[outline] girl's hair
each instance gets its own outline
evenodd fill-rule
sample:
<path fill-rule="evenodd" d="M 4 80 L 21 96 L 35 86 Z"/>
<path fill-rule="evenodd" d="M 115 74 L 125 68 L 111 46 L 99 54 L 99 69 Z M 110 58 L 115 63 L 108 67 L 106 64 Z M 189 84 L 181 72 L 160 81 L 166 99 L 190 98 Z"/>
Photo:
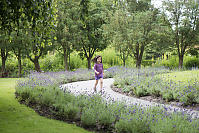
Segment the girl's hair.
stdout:
<path fill-rule="evenodd" d="M 101 64 L 102 62 L 102 56 L 98 55 L 93 59 L 91 60 L 95 63 L 97 63 L 97 60 L 100 56 L 101 58 Z"/>

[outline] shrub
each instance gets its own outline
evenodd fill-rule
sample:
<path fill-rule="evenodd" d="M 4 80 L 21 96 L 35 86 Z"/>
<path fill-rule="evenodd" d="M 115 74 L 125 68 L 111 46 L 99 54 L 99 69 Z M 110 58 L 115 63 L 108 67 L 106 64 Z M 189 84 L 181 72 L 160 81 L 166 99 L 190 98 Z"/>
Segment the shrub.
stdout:
<path fill-rule="evenodd" d="M 163 92 L 162 91 L 162 96 L 163 100 L 167 101 L 168 102 L 172 101 L 173 99 L 174 101 L 173 94 L 170 90 L 168 90 Z"/>
<path fill-rule="evenodd" d="M 16 88 L 16 92 L 22 100 L 35 101 L 39 100 L 37 105 L 42 106 L 46 106 L 49 112 L 53 110 L 50 114 L 57 115 L 62 120 L 68 120 L 73 121 L 81 119 L 81 125 L 87 128 L 100 127 L 98 126 L 105 127 L 105 131 L 115 132 L 113 130 L 114 127 L 116 132 L 149 133 L 151 132 L 156 133 L 163 132 L 167 133 L 180 132 L 185 133 L 189 131 L 192 132 L 198 132 L 198 120 L 195 121 L 183 115 L 174 113 L 170 114 L 167 112 L 168 108 L 164 110 L 160 107 L 152 107 L 146 108 L 142 106 L 135 104 L 126 105 L 126 103 L 120 103 L 110 99 L 107 105 L 100 95 L 91 95 L 87 96 L 83 94 L 77 97 L 63 88 L 58 88 L 57 82 L 61 84 L 59 77 L 64 73 L 62 72 L 52 73 L 36 73 L 30 74 L 27 78 L 23 80 L 25 82 L 20 82 Z M 148 70 L 144 71 L 140 71 L 139 76 L 140 82 L 135 75 L 129 71 L 125 69 L 120 69 L 124 72 L 121 77 L 126 77 L 125 81 L 120 81 L 125 85 L 136 86 L 145 88 L 150 87 L 156 88 L 152 84 L 156 78 L 152 79 L 149 76 L 155 74 Z M 190 82 L 190 83 L 187 87 L 183 88 L 178 87 L 168 92 L 174 94 L 180 90 L 184 93 L 190 91 L 190 89 L 196 100 L 199 99 L 198 89 L 198 81 Z M 158 88 L 158 90 L 162 90 L 161 93 L 164 93 L 165 90 L 172 88 L 176 85 L 172 82 L 166 82 L 161 80 L 157 77 L 157 82 L 161 88 Z M 64 75 L 74 76 L 73 74 L 66 72 L 65 71 Z M 132 75 L 136 78 L 130 78 L 126 76 L 132 76 Z M 174 97 L 180 98 L 179 95 Z M 160 71 L 155 73 L 162 73 Z M 147 93 L 150 91 L 146 89 Z"/>
<path fill-rule="evenodd" d="M 189 133 L 187 132 L 193 133 L 197 133 L 198 131 L 198 129 L 196 128 L 192 128 L 195 126 L 193 125 L 197 125 L 196 122 L 192 122 L 193 121 L 189 118 L 185 117 L 179 117 L 179 115 L 177 114 L 173 114 L 172 117 L 165 117 L 164 119 L 160 119 L 159 117 L 158 121 L 155 124 L 151 125 L 151 131 L 154 133 Z M 192 123 L 196 123 L 194 124 Z"/>
<path fill-rule="evenodd" d="M 28 87 L 24 87 L 22 88 L 18 88 L 16 89 L 16 93 L 19 99 L 19 101 L 24 101 L 30 98 L 31 94 L 32 93 L 30 88 Z"/>
<path fill-rule="evenodd" d="M 124 114 L 121 117 L 123 118 L 121 119 L 116 123 L 115 128 L 117 132 L 122 133 L 149 133 L 150 131 L 149 127 L 146 124 L 147 120 L 146 122 L 145 118 L 135 115 L 137 114 L 132 114 L 128 115 Z"/>
<path fill-rule="evenodd" d="M 152 64 L 153 64 L 157 61 L 149 60 L 142 60 L 142 64 L 144 67 L 148 66 L 152 66 Z"/>
<path fill-rule="evenodd" d="M 115 120 L 115 116 L 114 115 L 108 107 L 100 107 L 98 110 L 97 115 L 97 119 L 100 125 L 104 126 L 108 128 L 111 127 L 111 126 Z"/>
<path fill-rule="evenodd" d="M 97 114 L 96 116 L 96 110 L 91 107 L 85 107 L 83 110 L 81 117 L 81 122 L 84 127 L 95 127 L 96 125 L 96 118 Z"/>
<path fill-rule="evenodd" d="M 120 119 L 116 124 L 115 126 L 116 132 L 121 133 L 130 133 L 131 132 L 131 128 L 132 128 L 128 121 L 126 120 Z"/>
<path fill-rule="evenodd" d="M 187 60 L 185 60 L 184 67 L 188 69 L 193 68 L 199 68 L 199 58 L 193 57 L 191 58 L 190 58 Z"/>
<path fill-rule="evenodd" d="M 43 90 L 41 93 L 41 95 L 39 101 L 41 106 L 52 106 L 53 105 L 55 101 L 55 96 L 56 98 L 55 94 L 56 93 L 54 93 L 50 90 Z"/>
<path fill-rule="evenodd" d="M 63 118 L 64 116 L 66 119 L 75 120 L 76 119 L 78 114 L 80 113 L 80 109 L 76 104 L 72 103 L 67 103 L 69 104 L 65 105 L 62 111 Z"/>

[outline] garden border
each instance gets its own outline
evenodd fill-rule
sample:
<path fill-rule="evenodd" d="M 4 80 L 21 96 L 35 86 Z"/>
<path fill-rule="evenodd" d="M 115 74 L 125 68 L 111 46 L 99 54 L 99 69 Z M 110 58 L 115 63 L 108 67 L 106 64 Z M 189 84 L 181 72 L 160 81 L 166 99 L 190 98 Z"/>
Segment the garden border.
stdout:
<path fill-rule="evenodd" d="M 199 111 L 194 110 L 190 109 L 181 108 L 179 107 L 167 104 L 162 104 L 144 100 L 137 98 L 132 97 L 124 95 L 121 94 L 116 92 L 111 89 L 111 85 L 113 84 L 114 80 L 113 78 L 108 78 L 110 79 L 103 79 L 103 92 L 101 95 L 105 100 L 110 101 L 117 101 L 124 102 L 128 105 L 139 105 L 143 107 L 149 107 L 154 106 L 163 107 L 166 111 L 171 112 L 184 112 L 187 114 L 191 115 L 192 119 L 193 118 L 199 119 Z M 74 82 L 66 84 L 61 85 L 60 88 L 64 91 L 69 91 L 69 92 L 74 94 L 75 95 L 85 94 L 88 95 L 94 95 L 93 87 L 95 82 L 95 80 L 87 80 L 89 81 L 84 81 Z M 99 91 L 99 88 L 98 89 Z"/>

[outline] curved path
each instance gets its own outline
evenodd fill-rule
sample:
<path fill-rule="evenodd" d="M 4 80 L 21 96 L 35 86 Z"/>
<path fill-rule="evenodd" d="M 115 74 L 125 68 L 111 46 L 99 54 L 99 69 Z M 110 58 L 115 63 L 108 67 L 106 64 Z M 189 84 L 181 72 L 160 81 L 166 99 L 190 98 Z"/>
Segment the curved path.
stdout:
<path fill-rule="evenodd" d="M 111 100 L 118 101 L 126 102 L 126 104 L 134 104 L 139 105 L 143 107 L 160 106 L 164 107 L 168 112 L 183 112 L 192 116 L 192 118 L 199 118 L 199 111 L 195 111 L 195 110 L 181 108 L 174 106 L 165 104 L 161 104 L 144 100 L 128 96 L 115 92 L 111 89 L 111 85 L 113 84 L 114 80 L 113 78 L 108 78 L 110 79 L 104 79 L 103 86 L 103 92 L 101 96 L 107 100 Z M 76 95 L 83 94 L 89 95 L 93 95 L 95 94 L 93 91 L 93 87 L 95 83 L 95 80 L 90 80 L 86 81 L 82 81 L 65 84 L 60 86 L 62 90 L 71 92 L 72 93 Z M 99 90 L 99 85 L 98 83 L 97 90 L 98 92 Z"/>

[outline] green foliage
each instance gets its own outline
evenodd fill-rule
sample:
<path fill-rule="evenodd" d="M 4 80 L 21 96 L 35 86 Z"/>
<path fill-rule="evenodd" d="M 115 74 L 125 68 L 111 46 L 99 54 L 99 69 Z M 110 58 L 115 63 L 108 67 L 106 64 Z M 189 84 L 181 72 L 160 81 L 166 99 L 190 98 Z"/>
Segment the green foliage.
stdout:
<path fill-rule="evenodd" d="M 168 71 L 155 70 L 155 71 L 147 69 L 142 69 L 138 74 L 138 71 L 133 69 L 126 68 L 126 70 L 120 70 L 114 78 L 115 78 L 114 85 L 118 88 L 122 89 L 123 92 L 128 93 L 134 94 L 135 96 L 140 97 L 150 95 L 158 97 L 160 97 L 164 100 L 168 102 L 173 101 L 178 101 L 182 102 L 184 106 L 189 105 L 191 105 L 195 103 L 198 103 L 198 72 L 197 70 L 189 71 L 182 71 L 177 72 L 167 73 Z"/>
<path fill-rule="evenodd" d="M 71 53 L 71 57 L 70 61 L 71 59 L 70 65 L 70 69 L 73 70 L 80 68 L 87 68 L 86 65 L 87 67 L 87 63 L 85 59 L 83 61 L 76 53 L 76 52 L 72 54 Z"/>
<path fill-rule="evenodd" d="M 56 92 L 55 88 L 50 89 L 46 88 L 42 90 L 41 95 L 39 101 L 41 106 L 50 106 L 54 104 L 54 100 L 56 96 L 55 93 Z"/>
<path fill-rule="evenodd" d="M 162 59 L 164 60 L 156 60 L 156 64 L 155 62 L 154 66 L 163 66 L 167 67 L 171 69 L 175 69 L 178 68 L 179 60 L 178 56 L 174 55 L 170 57 L 169 58 L 168 60 Z M 184 66 L 183 64 L 184 69 L 198 68 L 199 64 L 199 61 L 197 57 L 190 56 L 186 55 L 184 58 L 184 62 L 183 60 L 184 64 L 183 62 Z"/>
<path fill-rule="evenodd" d="M 29 132 L 30 133 L 34 133 L 36 130 L 43 133 L 48 133 L 52 132 L 59 133 L 71 132 L 80 133 L 87 133 L 90 131 L 87 131 L 73 124 L 69 124 L 65 122 L 52 119 L 44 118 L 46 117 L 41 116 L 32 109 L 18 102 L 14 93 L 15 93 L 15 89 L 16 82 L 20 79 L 8 78 L 1 78 L 0 81 L 0 98 L 1 96 L 0 109 L 1 110 L 0 117 L 1 121 L 0 128 L 0 132 L 5 133 L 25 133 Z"/>
<path fill-rule="evenodd" d="M 146 133 L 150 132 L 149 128 L 148 127 L 145 123 L 147 122 L 145 118 L 141 117 L 141 118 L 137 115 L 140 113 L 136 113 L 134 114 L 129 114 L 131 115 L 123 114 L 121 115 L 122 119 L 121 119 L 116 123 L 115 127 L 117 132 L 122 133 L 130 133 L 128 132 L 135 133 Z"/>
<path fill-rule="evenodd" d="M 75 96 L 63 88 L 61 86 L 61 89 L 57 87 L 57 80 L 60 80 L 53 74 L 41 74 L 33 74 L 29 76 L 29 79 L 23 79 L 24 82 L 20 82 L 16 89 L 18 99 L 22 101 L 28 101 L 28 103 L 35 103 L 37 107 L 42 107 L 44 106 L 48 108 L 48 111 L 55 115 L 57 119 L 75 121 L 80 120 L 82 126 L 88 128 L 95 128 L 107 131 L 125 132 L 146 133 L 151 132 L 158 133 L 163 130 L 163 131 L 167 132 L 179 131 L 183 133 L 188 130 L 181 129 L 182 124 L 186 128 L 188 126 L 192 128 L 191 131 L 196 131 L 197 129 L 197 123 L 192 122 L 188 119 L 181 115 L 174 112 L 174 114 L 169 114 L 161 108 L 157 107 L 144 108 L 137 105 L 133 105 L 127 106 L 126 103 L 118 102 L 110 100 L 108 102 L 102 99 L 100 95 L 83 95 Z M 139 72 L 139 79 L 146 80 L 143 84 L 146 84 L 147 87 L 150 87 L 150 76 L 154 75 L 153 71 L 147 69 Z M 128 69 L 124 68 L 120 68 L 121 72 L 117 72 L 128 78 L 126 78 L 123 82 L 126 86 L 131 85 L 132 80 L 135 86 L 135 81 L 123 74 L 125 73 L 132 77 L 132 74 Z M 45 76 L 49 79 L 57 78 L 53 80 L 55 84 L 51 84 L 48 86 L 44 86 L 47 84 L 41 84 L 46 80 Z M 171 86 L 173 88 L 170 84 L 174 82 L 168 83 L 163 82 L 160 86 L 164 87 L 158 90 L 164 90 L 165 85 L 167 87 Z M 162 73 L 162 70 L 155 70 L 156 74 Z M 158 83 L 158 81 L 163 81 L 157 78 L 153 79 Z M 196 124 L 194 128 L 191 124 L 195 124 Z M 143 76 L 149 77 L 144 79 Z M 198 84 L 196 83 L 193 85 L 198 86 Z M 192 123 L 187 125 L 186 122 Z M 137 68 L 134 72 L 138 72 Z M 166 123 L 166 127 L 162 126 Z M 174 128 L 171 129 L 172 125 Z M 156 129 L 156 125 L 158 128 Z"/>
<path fill-rule="evenodd" d="M 64 70 L 63 59 L 60 55 L 56 53 L 57 54 L 52 55 L 54 54 L 49 54 L 44 57 L 45 58 L 40 59 L 40 64 L 41 70 L 45 72 L 52 71 L 56 72 L 57 71 Z"/>
<path fill-rule="evenodd" d="M 173 69 L 177 68 L 179 63 L 178 64 L 179 60 L 177 56 L 171 56 L 173 57 L 169 58 L 169 60 L 162 60 L 156 61 L 155 67 L 156 66 L 164 66 L 168 68 Z"/>
<path fill-rule="evenodd" d="M 97 113 L 97 120 L 99 124 L 106 127 L 106 128 L 110 128 L 114 122 L 115 120 L 115 114 L 112 113 L 112 109 L 111 111 L 110 108 L 107 106 L 101 106 L 100 109 L 99 107 L 97 111 L 96 109 Z"/>
<path fill-rule="evenodd" d="M 164 100 L 168 102 L 172 101 L 173 99 L 174 101 L 173 94 L 171 91 L 172 90 L 167 90 L 161 93 L 163 100 Z"/>
<path fill-rule="evenodd" d="M 73 51 L 75 49 L 71 48 L 78 42 L 78 34 L 77 34 L 79 30 L 78 28 L 79 20 L 79 10 L 80 10 L 78 1 L 66 0 L 61 0 L 63 1 L 58 1 L 58 4 L 57 9 L 58 7 L 57 25 L 55 29 L 55 33 L 56 39 L 54 44 L 56 49 L 59 51 L 64 58 L 63 59 L 64 63 L 63 65 L 66 71 L 67 70 L 71 69 L 71 68 L 70 69 L 68 58 Z M 73 67 L 72 68 L 73 69 L 74 69 Z"/>
<path fill-rule="evenodd" d="M 107 1 L 103 1 L 103 2 L 99 0 L 95 1 L 87 0 L 82 0 L 80 3 L 80 13 L 79 11 L 80 17 L 80 24 L 78 25 L 79 29 L 78 36 L 78 40 L 82 40 L 80 41 L 78 41 L 78 45 L 75 45 L 75 49 L 79 52 L 79 54 L 83 59 L 84 57 L 87 59 L 88 63 L 88 68 L 91 69 L 91 65 L 90 62 L 95 52 L 104 50 L 107 46 L 108 45 L 107 41 L 108 39 L 103 30 L 103 25 L 109 22 L 108 16 L 109 12 L 108 8 L 106 8 L 106 2 L 109 2 Z"/>
<path fill-rule="evenodd" d="M 182 132 L 186 132 L 184 133 L 189 132 L 194 133 L 198 132 L 197 129 L 191 128 L 194 126 L 191 124 L 192 120 L 190 118 L 187 118 L 187 116 L 181 117 L 180 117 L 176 114 L 175 114 L 171 117 L 167 117 L 163 119 L 158 119 L 158 120 L 155 124 L 151 126 L 151 131 L 155 133 L 167 133 Z M 185 121 L 183 120 L 185 120 L 188 119 L 188 121 Z M 181 122 L 183 121 L 184 121 L 185 122 Z M 192 123 L 194 123 L 197 124 L 194 122 Z M 186 128 L 184 127 L 187 126 Z M 196 120 L 193 120 L 194 121 Z"/>
<path fill-rule="evenodd" d="M 199 12 L 197 11 L 198 7 L 198 3 L 195 1 L 189 1 L 179 0 L 177 1 L 171 2 L 173 1 L 167 1 L 163 2 L 163 8 L 165 11 L 165 16 L 166 14 L 169 21 L 169 25 L 172 27 L 176 26 L 173 29 L 173 33 L 180 33 L 178 34 L 173 34 L 173 43 L 171 43 L 177 47 L 177 50 L 180 61 L 179 62 L 179 68 L 182 68 L 183 66 L 183 57 L 185 54 L 186 50 L 188 47 L 192 47 L 196 44 L 197 44 L 199 40 L 198 36 L 199 30 L 198 28 L 196 28 L 199 21 L 197 17 L 195 16 L 199 16 Z M 173 17 L 168 17 L 171 16 Z"/>
<path fill-rule="evenodd" d="M 191 58 L 185 59 L 184 67 L 188 69 L 193 68 L 199 68 L 199 58 L 195 57 L 189 57 Z"/>
<path fill-rule="evenodd" d="M 82 111 L 81 119 L 82 125 L 85 127 L 95 127 L 96 125 L 96 112 L 94 111 L 97 111 L 92 108 L 85 108 L 83 112 Z"/>
<path fill-rule="evenodd" d="M 131 132 L 131 128 L 132 128 L 130 124 L 129 125 L 129 121 L 121 119 L 120 118 L 119 122 L 116 123 L 115 128 L 118 133 L 127 133 Z"/>
<path fill-rule="evenodd" d="M 152 64 L 153 64 L 157 61 L 147 60 L 142 60 L 142 64 L 145 68 L 147 66 L 152 66 Z"/>
<path fill-rule="evenodd" d="M 67 118 L 65 119 L 75 120 L 76 119 L 79 112 L 80 112 L 80 108 L 75 104 L 71 103 L 69 103 L 63 107 L 64 108 L 58 111 L 63 113 L 60 114 L 61 117 Z"/>

